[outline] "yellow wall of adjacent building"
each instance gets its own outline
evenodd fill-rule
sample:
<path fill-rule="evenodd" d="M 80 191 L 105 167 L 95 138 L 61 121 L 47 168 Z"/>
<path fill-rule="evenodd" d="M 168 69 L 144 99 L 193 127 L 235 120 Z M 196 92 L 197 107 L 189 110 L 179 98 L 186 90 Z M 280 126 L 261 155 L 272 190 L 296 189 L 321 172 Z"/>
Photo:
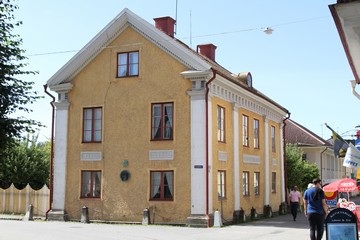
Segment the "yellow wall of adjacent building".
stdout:
<path fill-rule="evenodd" d="M 233 104 L 218 97 L 212 97 L 212 129 L 213 137 L 212 139 L 213 149 L 212 153 L 213 157 L 212 173 L 213 199 L 213 206 L 214 210 L 221 210 L 225 219 L 232 219 L 234 208 L 234 191 L 240 191 L 240 207 L 244 210 L 246 215 L 250 215 L 251 208 L 255 208 L 258 213 L 263 213 L 263 209 L 265 202 L 265 183 L 269 185 L 269 201 L 273 211 L 277 211 L 281 201 L 281 173 L 280 124 L 268 119 L 268 125 L 269 179 L 265 181 L 265 118 L 260 115 L 243 108 L 238 108 L 239 148 L 239 163 L 240 189 L 234 189 L 234 127 Z M 218 142 L 217 137 L 217 108 L 219 105 L 225 109 L 225 142 Z M 218 170 L 226 170 L 226 198 L 222 199 L 218 198 L 217 191 L 217 176 Z M 249 147 L 244 147 L 242 139 L 242 128 L 243 124 L 242 119 L 243 114 L 249 116 Z M 243 196 L 242 175 L 244 170 L 249 172 L 249 196 Z M 253 133 L 254 119 L 259 120 L 259 149 L 254 149 L 254 135 Z M 254 172 L 260 172 L 260 194 L 255 196 L 254 193 Z M 260 157 L 260 164 L 244 163 L 244 155 L 250 155 Z M 272 152 L 271 141 L 271 126 L 275 127 L 276 152 Z M 276 191 L 272 193 L 272 172 L 276 172 Z M 226 161 L 219 161 L 218 156 L 218 151 L 226 152 L 227 157 Z M 276 165 L 272 162 L 276 158 Z"/>
<path fill-rule="evenodd" d="M 74 89 L 67 95 L 71 104 L 69 109 L 68 144 L 67 167 L 67 179 L 65 208 L 70 219 L 79 219 L 82 206 L 88 206 L 90 219 L 112 220 L 141 221 L 143 216 L 143 209 L 150 208 L 151 220 L 161 222 L 183 222 L 190 214 L 190 150 L 189 146 L 190 138 L 190 99 L 186 91 L 191 88 L 191 83 L 179 74 L 187 68 L 136 32 L 132 28 L 128 28 L 87 65 L 73 80 Z M 151 103 L 174 102 L 174 139 L 170 141 L 151 141 Z M 174 200 L 166 202 L 162 201 L 149 201 L 150 195 L 150 170 L 174 170 Z M 102 127 L 102 143 L 82 143 L 82 113 L 84 107 L 102 107 L 103 122 Z M 80 198 L 81 184 L 81 170 L 102 170 L 102 190 L 100 199 L 88 199 Z M 117 52 L 139 51 L 139 77 L 116 78 Z M 174 150 L 174 160 L 154 161 L 149 160 L 149 150 Z M 102 161 L 80 161 L 80 153 L 89 151 L 102 152 Z M 122 170 L 127 170 L 131 173 L 129 181 L 124 182 L 120 180 L 119 175 Z M 128 166 L 123 166 L 124 160 L 128 160 Z"/>

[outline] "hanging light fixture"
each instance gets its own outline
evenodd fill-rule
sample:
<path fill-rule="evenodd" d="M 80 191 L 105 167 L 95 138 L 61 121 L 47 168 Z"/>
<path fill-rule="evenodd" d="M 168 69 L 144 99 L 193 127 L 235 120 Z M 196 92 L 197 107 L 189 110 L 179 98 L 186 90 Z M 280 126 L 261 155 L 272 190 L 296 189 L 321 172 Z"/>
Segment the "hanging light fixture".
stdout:
<path fill-rule="evenodd" d="M 262 31 L 268 35 L 271 35 L 274 30 L 270 27 L 267 27 Z"/>

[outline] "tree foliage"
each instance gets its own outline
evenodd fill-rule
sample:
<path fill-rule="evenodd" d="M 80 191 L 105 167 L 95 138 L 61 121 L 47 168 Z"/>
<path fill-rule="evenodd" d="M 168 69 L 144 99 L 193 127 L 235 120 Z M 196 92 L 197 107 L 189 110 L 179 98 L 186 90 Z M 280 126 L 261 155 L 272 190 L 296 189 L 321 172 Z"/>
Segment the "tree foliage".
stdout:
<path fill-rule="evenodd" d="M 32 111 L 28 106 L 41 97 L 37 95 L 37 92 L 32 90 L 33 83 L 20 78 L 30 74 L 36 74 L 36 72 L 23 70 L 27 64 L 22 62 L 27 58 L 23 54 L 26 52 L 20 48 L 22 41 L 19 35 L 11 33 L 18 26 L 23 22 L 15 20 L 14 12 L 18 7 L 9 0 L 0 0 L 0 152 L 10 143 L 15 139 L 21 137 L 21 134 L 25 132 L 33 132 L 35 126 L 42 126 L 39 122 L 23 117 L 15 117 L 15 113 L 22 113 L 26 114 Z"/>
<path fill-rule="evenodd" d="M 17 140 L 12 146 L 5 149 L 5 156 L 0 163 L 0 187 L 7 188 L 12 183 L 14 183 L 15 187 L 19 189 L 24 188 L 28 183 L 34 189 L 39 189 L 43 187 L 43 185 L 49 183 L 50 155 L 50 142 L 41 143 L 37 143 L 37 138 L 33 136 L 30 140 L 29 136 L 26 140 Z"/>
<path fill-rule="evenodd" d="M 308 183 L 312 182 L 313 179 L 319 177 L 319 171 L 316 164 L 309 164 L 306 160 L 302 160 L 303 151 L 296 145 L 292 144 L 286 144 L 286 155 L 287 171 L 287 175 L 288 187 L 290 188 L 295 185 L 299 187 L 300 190 L 306 190 Z"/>

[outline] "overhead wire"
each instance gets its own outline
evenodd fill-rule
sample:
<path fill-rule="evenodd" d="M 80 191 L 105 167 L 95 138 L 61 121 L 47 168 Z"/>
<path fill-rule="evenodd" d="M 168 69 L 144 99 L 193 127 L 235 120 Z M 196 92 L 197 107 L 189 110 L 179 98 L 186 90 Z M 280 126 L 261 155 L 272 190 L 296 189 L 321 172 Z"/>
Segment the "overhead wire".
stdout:
<path fill-rule="evenodd" d="M 250 28 L 224 32 L 208 34 L 193 36 L 190 38 L 200 38 L 204 37 L 217 36 L 231 34 L 243 32 L 246 32 L 258 30 L 264 30 L 270 28 L 278 27 L 288 25 L 301 23 L 306 22 L 313 21 L 330 17 L 329 14 L 328 16 L 324 16 L 311 18 L 302 20 L 289 22 L 272 25 L 265 27 L 260 27 Z M 51 55 L 68 53 L 77 52 L 81 50 L 65 50 L 63 51 L 59 51 L 43 53 L 39 53 L 24 55 L 27 57 L 42 56 L 47 55 Z M 191 37 L 181 37 L 180 40 L 183 39 L 187 39 Z"/>

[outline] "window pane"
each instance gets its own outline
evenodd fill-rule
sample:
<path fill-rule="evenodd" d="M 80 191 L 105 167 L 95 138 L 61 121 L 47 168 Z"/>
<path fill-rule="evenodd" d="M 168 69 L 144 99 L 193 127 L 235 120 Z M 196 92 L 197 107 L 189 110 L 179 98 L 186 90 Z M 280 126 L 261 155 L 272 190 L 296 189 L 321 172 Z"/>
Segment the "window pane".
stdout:
<path fill-rule="evenodd" d="M 91 140 L 91 131 L 85 131 L 84 134 L 84 142 L 90 142 Z"/>
<path fill-rule="evenodd" d="M 151 199 L 157 199 L 161 197 L 160 194 L 161 188 L 160 190 L 161 180 L 161 173 L 159 172 L 151 172 Z"/>
<path fill-rule="evenodd" d="M 100 172 L 93 172 L 93 197 L 100 197 L 101 183 L 101 176 Z"/>
<path fill-rule="evenodd" d="M 172 137 L 172 129 L 173 123 L 172 118 L 173 120 L 172 114 L 173 110 L 172 109 L 172 104 L 165 104 L 164 107 L 164 115 L 165 119 L 164 126 L 164 139 L 171 139 Z"/>
<path fill-rule="evenodd" d="M 95 131 L 94 134 L 94 141 L 96 142 L 100 142 L 102 140 L 101 137 L 101 131 Z"/>
<path fill-rule="evenodd" d="M 163 173 L 164 183 L 164 198 L 167 199 L 172 199 L 172 190 L 171 192 L 172 186 L 169 184 L 172 184 L 172 176 L 168 176 L 173 174 L 169 172 L 165 172 Z M 170 179 L 170 183 L 169 181 Z"/>
<path fill-rule="evenodd" d="M 84 123 L 84 130 L 87 131 L 91 131 L 92 127 L 92 121 L 90 118 L 89 120 L 85 120 Z"/>
<path fill-rule="evenodd" d="M 129 73 L 130 71 L 129 75 L 131 76 L 135 76 L 138 75 L 138 64 L 130 64 L 130 66 Z"/>
<path fill-rule="evenodd" d="M 124 54 L 118 54 L 118 64 L 121 65 L 126 65 L 127 63 L 127 53 L 122 53 Z"/>
<path fill-rule="evenodd" d="M 123 77 L 127 75 L 127 69 L 126 65 L 124 66 L 118 66 L 118 77 Z"/>
<path fill-rule="evenodd" d="M 133 52 L 129 54 L 130 56 L 130 64 L 137 63 L 138 63 L 138 52 Z"/>
<path fill-rule="evenodd" d="M 90 172 L 82 172 L 82 183 L 81 187 L 82 185 L 81 192 L 81 197 L 88 197 L 90 194 L 91 185 L 90 176 Z"/>
<path fill-rule="evenodd" d="M 94 111 L 94 119 L 97 120 L 102 118 L 102 109 L 100 108 L 95 108 Z"/>
<path fill-rule="evenodd" d="M 224 198 L 226 196 L 225 191 L 225 172 L 221 171 L 219 171 L 218 174 L 218 197 L 222 197 Z"/>
<path fill-rule="evenodd" d="M 84 119 L 92 119 L 92 109 L 84 109 Z"/>

